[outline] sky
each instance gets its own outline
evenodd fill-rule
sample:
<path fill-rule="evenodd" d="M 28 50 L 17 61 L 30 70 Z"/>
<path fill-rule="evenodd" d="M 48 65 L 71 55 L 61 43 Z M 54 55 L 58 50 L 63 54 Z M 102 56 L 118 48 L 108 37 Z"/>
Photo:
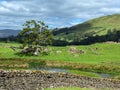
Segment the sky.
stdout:
<path fill-rule="evenodd" d="M 57 28 L 68 27 L 84 22 L 88 20 L 102 16 L 114 14 L 119 14 L 120 12 L 120 0 L 0 0 L 0 29 L 10 29 L 19 30 L 23 28 L 23 26 L 22 26 L 25 22 L 27 20 L 35 20 L 39 21 L 39 20 L 43 21 L 51 28 Z"/>

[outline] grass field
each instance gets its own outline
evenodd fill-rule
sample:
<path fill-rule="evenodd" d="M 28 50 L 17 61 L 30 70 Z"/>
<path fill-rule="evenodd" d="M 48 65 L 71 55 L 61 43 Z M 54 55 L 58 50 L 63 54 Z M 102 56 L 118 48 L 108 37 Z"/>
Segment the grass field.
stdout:
<path fill-rule="evenodd" d="M 88 73 L 91 72 L 109 73 L 115 74 L 116 78 L 119 78 L 120 76 L 120 44 L 118 43 L 98 43 L 90 45 L 82 46 L 83 45 L 77 46 L 73 46 L 59 47 L 55 47 L 51 46 L 48 48 L 52 51 L 47 55 L 31 56 L 20 55 L 16 53 L 20 51 L 18 50 L 14 51 L 9 47 L 12 46 L 20 46 L 20 44 L 16 43 L 0 43 L 0 69 L 21 69 L 27 69 L 31 66 L 34 67 L 32 66 L 42 65 L 43 63 L 40 62 L 44 61 L 46 65 L 50 67 L 58 67 L 60 68 L 73 69 L 69 71 L 72 72 L 76 73 L 74 74 L 79 74 L 94 77 L 99 77 L 99 76 L 93 73 Z M 85 52 L 82 54 L 78 53 L 74 53 L 70 52 L 70 48 L 74 48 L 77 50 L 81 50 Z M 86 71 L 88 72 L 83 72 Z M 81 71 L 78 71 L 79 70 Z"/>
<path fill-rule="evenodd" d="M 83 88 L 73 87 L 69 88 L 71 87 L 67 88 L 63 87 L 65 88 L 57 88 L 51 89 L 49 88 L 44 90 L 96 90 L 94 89 Z"/>
<path fill-rule="evenodd" d="M 50 88 L 44 90 L 97 90 L 93 88 L 85 88 L 73 87 L 63 87 L 61 88 L 55 88 L 52 89 Z M 96 89 L 99 90 L 113 90 L 111 89 Z"/>
<path fill-rule="evenodd" d="M 95 64 L 102 63 L 110 63 L 119 64 L 120 66 L 120 44 L 114 43 L 108 44 L 110 43 L 105 43 L 99 44 L 99 43 L 91 45 L 85 46 L 74 46 L 58 47 L 48 47 L 51 48 L 51 51 L 49 55 L 45 55 L 33 56 L 25 56 L 15 54 L 20 50 L 14 51 L 10 48 L 8 47 L 11 46 L 18 46 L 21 44 L 13 43 L 0 43 L 0 58 L 24 58 L 31 59 L 52 60 L 72 62 L 79 63 Z M 73 54 L 69 51 L 71 47 L 73 47 L 79 50 L 82 50 L 86 53 L 84 54 L 78 54 L 80 53 Z M 59 53 L 56 52 L 60 51 L 59 52 Z"/>

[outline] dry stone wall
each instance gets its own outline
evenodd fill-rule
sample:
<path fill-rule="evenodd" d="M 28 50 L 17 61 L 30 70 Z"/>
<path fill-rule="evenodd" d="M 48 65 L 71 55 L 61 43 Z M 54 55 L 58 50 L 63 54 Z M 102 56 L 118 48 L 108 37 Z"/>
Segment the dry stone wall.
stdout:
<path fill-rule="evenodd" d="M 50 87 L 50 88 L 66 86 L 76 86 L 80 87 L 97 88 L 112 88 L 114 90 L 118 90 L 116 89 L 120 90 L 120 81 L 118 80 L 103 79 L 99 79 L 83 76 L 76 75 L 65 73 L 56 73 L 52 72 L 38 71 L 28 71 L 30 70 L 25 71 L 21 70 L 23 71 L 18 70 L 20 71 L 13 70 L 11 72 L 10 70 L 4 71 L 6 70 L 0 70 L 0 90 L 44 90 L 44 88 Z"/>

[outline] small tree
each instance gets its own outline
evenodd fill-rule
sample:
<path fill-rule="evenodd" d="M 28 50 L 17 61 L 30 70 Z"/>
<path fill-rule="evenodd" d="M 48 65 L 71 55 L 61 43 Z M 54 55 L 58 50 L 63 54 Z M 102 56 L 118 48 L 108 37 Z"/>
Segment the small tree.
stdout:
<path fill-rule="evenodd" d="M 21 51 L 23 54 L 29 54 L 38 55 L 39 52 L 43 52 L 43 50 L 42 46 L 46 46 L 51 44 L 52 40 L 51 41 L 52 37 L 52 34 L 50 30 L 48 30 L 48 26 L 47 25 L 46 26 L 44 22 L 40 21 L 38 21 L 38 22 L 34 20 L 29 20 L 31 21 L 25 21 L 27 22 L 23 25 L 24 27 L 20 33 L 19 34 L 23 43 L 23 47 L 25 48 Z"/>

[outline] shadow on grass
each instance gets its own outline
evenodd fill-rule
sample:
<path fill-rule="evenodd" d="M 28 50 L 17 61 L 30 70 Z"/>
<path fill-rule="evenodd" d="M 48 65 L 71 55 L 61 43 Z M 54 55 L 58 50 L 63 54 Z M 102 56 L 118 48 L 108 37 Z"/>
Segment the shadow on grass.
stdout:
<path fill-rule="evenodd" d="M 33 54 L 29 53 L 23 53 L 25 54 L 18 52 L 14 54 L 21 57 L 26 56 L 35 56 Z"/>

